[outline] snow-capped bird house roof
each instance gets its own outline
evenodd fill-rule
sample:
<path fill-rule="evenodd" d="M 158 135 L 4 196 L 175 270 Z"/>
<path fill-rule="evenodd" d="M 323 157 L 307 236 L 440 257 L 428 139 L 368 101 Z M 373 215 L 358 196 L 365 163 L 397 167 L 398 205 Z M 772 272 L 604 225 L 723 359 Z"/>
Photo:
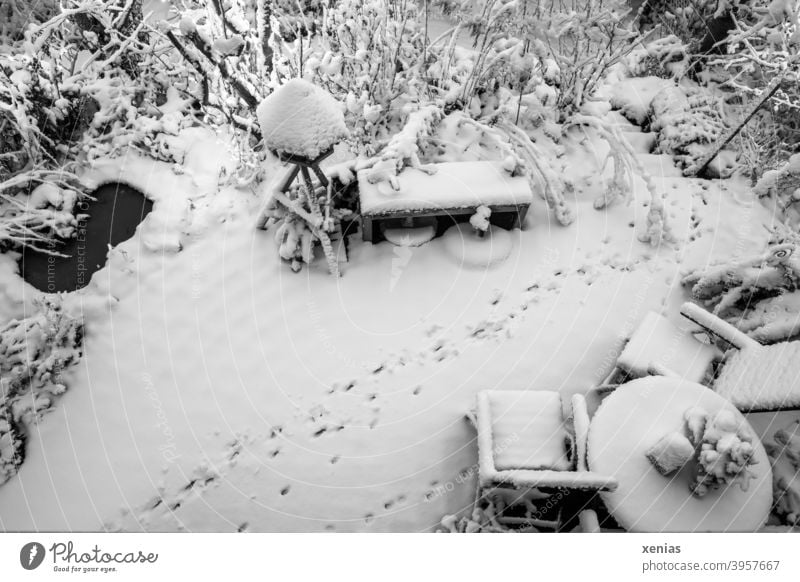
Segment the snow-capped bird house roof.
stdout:
<path fill-rule="evenodd" d="M 257 108 L 257 116 L 267 148 L 279 153 L 314 159 L 331 148 L 349 134 L 345 125 L 343 111 L 338 101 L 325 91 L 309 82 L 301 79 L 292 79 L 265 98 Z"/>

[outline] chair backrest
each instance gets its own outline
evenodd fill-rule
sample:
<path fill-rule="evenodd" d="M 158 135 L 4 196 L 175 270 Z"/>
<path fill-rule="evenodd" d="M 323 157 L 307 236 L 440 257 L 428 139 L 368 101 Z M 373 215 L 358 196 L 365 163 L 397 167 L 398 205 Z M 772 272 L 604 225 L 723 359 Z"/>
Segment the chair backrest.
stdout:
<path fill-rule="evenodd" d="M 754 348 L 758 348 L 762 345 L 722 319 L 693 303 L 687 302 L 681 306 L 680 312 L 683 316 L 713 334 L 722 339 L 737 349 Z"/>

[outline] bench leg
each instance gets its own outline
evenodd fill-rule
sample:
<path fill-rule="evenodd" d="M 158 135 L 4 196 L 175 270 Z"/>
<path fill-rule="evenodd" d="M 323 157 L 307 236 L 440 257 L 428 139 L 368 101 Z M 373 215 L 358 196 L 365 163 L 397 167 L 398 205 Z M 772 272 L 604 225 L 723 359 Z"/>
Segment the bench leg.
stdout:
<path fill-rule="evenodd" d="M 373 224 L 371 218 L 362 216 L 362 237 L 363 241 L 373 243 Z"/>
<path fill-rule="evenodd" d="M 516 228 L 522 229 L 528 209 L 527 207 L 521 207 L 516 214 L 515 221 L 513 227 Z"/>

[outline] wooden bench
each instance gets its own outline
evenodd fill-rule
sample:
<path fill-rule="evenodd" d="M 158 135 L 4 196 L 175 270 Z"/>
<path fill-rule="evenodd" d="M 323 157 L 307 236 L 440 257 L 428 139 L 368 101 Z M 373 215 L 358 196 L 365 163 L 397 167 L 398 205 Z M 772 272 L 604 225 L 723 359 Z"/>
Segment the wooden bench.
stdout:
<path fill-rule="evenodd" d="M 376 225 L 383 221 L 395 221 L 410 225 L 416 219 L 427 217 L 464 217 L 474 214 L 479 205 L 491 208 L 493 224 L 502 216 L 510 217 L 510 225 L 514 228 L 521 227 L 533 197 L 529 182 L 525 176 L 513 176 L 503 168 L 502 162 L 450 162 L 430 165 L 436 171 L 432 174 L 413 168 L 406 168 L 397 177 L 400 190 L 394 190 L 388 181 L 370 182 L 370 169 L 358 172 L 360 210 L 362 221 L 362 236 L 364 241 L 375 242 L 380 239 L 376 232 Z"/>

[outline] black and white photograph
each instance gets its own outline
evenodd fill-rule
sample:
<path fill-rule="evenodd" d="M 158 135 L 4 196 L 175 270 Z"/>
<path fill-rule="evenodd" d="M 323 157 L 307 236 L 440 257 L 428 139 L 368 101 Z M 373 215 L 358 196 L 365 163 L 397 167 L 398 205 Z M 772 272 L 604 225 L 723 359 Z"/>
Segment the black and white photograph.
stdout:
<path fill-rule="evenodd" d="M 52 573 L 151 562 L 145 535 L 119 553 L 103 553 L 116 534 L 663 533 L 631 546 L 631 560 L 673 559 L 674 534 L 758 533 L 751 545 L 800 529 L 800 0 L 0 0 L 0 533 L 17 536 L 0 559 L 14 578 L 42 565 Z M 777 554 L 739 574 L 781 575 Z M 63 536 L 94 533 L 98 543 Z"/>

